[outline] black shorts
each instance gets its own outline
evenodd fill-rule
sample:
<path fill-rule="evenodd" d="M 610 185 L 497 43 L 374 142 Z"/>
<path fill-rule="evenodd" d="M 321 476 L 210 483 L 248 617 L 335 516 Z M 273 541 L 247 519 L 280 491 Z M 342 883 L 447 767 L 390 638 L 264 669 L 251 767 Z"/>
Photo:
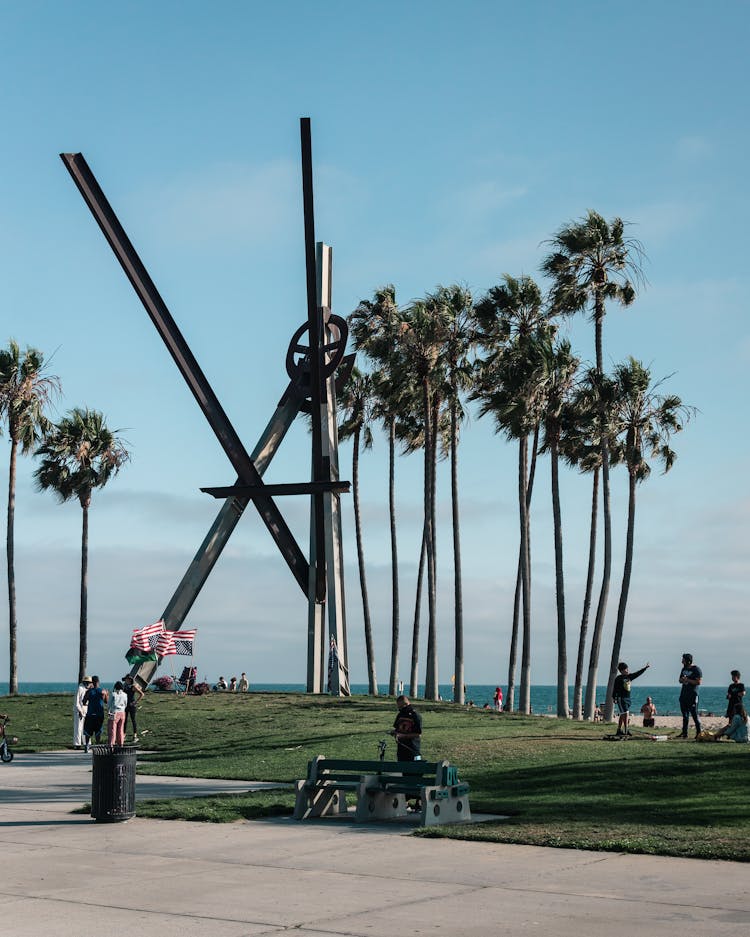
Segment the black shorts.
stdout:
<path fill-rule="evenodd" d="M 84 734 L 88 736 L 95 736 L 100 734 L 103 726 L 104 719 L 103 715 L 89 715 L 87 714 L 84 719 Z"/>

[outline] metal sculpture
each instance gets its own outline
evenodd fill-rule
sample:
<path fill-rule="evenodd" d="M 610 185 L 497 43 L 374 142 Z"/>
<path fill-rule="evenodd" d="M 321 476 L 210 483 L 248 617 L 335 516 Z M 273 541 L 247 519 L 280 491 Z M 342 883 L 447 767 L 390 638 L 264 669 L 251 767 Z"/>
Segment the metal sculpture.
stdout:
<path fill-rule="evenodd" d="M 225 452 L 238 477 L 233 485 L 200 489 L 225 502 L 162 615 L 167 631 L 178 631 L 248 504 L 252 501 L 308 601 L 307 691 L 323 693 L 326 647 L 324 621 L 327 606 L 329 639 L 338 652 L 329 659 L 327 687 L 335 695 L 349 695 L 340 505 L 340 493 L 350 491 L 350 483 L 339 479 L 336 407 L 336 394 L 351 370 L 355 356 L 344 354 L 349 330 L 345 320 L 331 313 L 332 248 L 315 242 L 311 138 L 309 117 L 300 119 L 307 296 L 307 321 L 294 332 L 286 357 L 286 368 L 290 381 L 255 448 L 248 453 L 81 153 L 60 155 Z M 262 476 L 300 411 L 309 413 L 312 427 L 312 469 L 310 482 L 266 485 Z M 306 493 L 311 499 L 309 560 L 303 555 L 273 497 Z M 150 661 L 135 666 L 132 674 L 143 689 L 150 683 L 159 663 Z M 301 342 L 306 332 L 308 344 Z"/>

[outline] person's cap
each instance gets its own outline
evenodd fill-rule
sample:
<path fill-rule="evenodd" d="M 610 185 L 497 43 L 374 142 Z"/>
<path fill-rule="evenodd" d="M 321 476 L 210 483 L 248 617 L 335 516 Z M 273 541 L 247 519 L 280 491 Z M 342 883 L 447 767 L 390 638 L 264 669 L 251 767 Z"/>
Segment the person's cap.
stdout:
<path fill-rule="evenodd" d="M 91 684 L 92 680 L 90 676 L 83 676 L 81 682 L 85 684 L 90 682 Z"/>

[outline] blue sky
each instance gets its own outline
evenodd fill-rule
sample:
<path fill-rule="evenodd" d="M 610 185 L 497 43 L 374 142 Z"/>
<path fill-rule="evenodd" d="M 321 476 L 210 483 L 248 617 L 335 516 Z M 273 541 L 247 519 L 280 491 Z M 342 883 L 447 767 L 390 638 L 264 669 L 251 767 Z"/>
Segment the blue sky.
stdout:
<path fill-rule="evenodd" d="M 344 316 L 383 283 L 393 282 L 403 303 L 442 283 L 463 282 L 479 296 L 505 273 L 537 275 L 546 237 L 590 208 L 626 219 L 645 246 L 647 286 L 631 310 L 611 309 L 605 322 L 605 356 L 610 364 L 634 354 L 700 413 L 675 442 L 679 457 L 672 474 L 655 474 L 639 491 L 635 563 L 623 653 L 632 666 L 651 660 L 653 682 L 673 682 L 683 650 L 691 650 L 713 685 L 743 662 L 748 601 L 748 444 L 744 426 L 750 352 L 747 319 L 747 3 L 467 3 L 234 3 L 6 4 L 0 12 L 0 111 L 4 128 L 0 178 L 0 336 L 44 349 L 65 388 L 58 412 L 79 404 L 101 409 L 132 445 L 133 461 L 108 489 L 95 495 L 91 516 L 90 667 L 118 677 L 130 628 L 157 619 L 214 516 L 216 505 L 197 489 L 232 482 L 232 471 L 58 158 L 60 151 L 83 151 L 246 445 L 252 447 L 285 385 L 283 364 L 289 337 L 306 316 L 297 118 L 312 117 L 317 235 L 334 248 L 334 309 Z M 198 667 L 212 678 L 244 669 L 252 680 L 302 681 L 305 668 L 305 603 L 257 518 L 248 511 L 186 624 L 199 628 Z M 461 454 L 467 682 L 505 682 L 516 550 L 515 450 L 474 417 L 465 430 Z M 17 561 L 21 679 L 66 679 L 75 674 L 80 510 L 33 491 L 30 459 L 18 470 Z M 390 612 L 384 439 L 362 465 L 364 524 L 379 678 L 387 680 Z M 534 683 L 553 682 L 555 670 L 553 567 L 548 465 L 544 462 L 534 502 Z M 563 485 L 570 659 L 574 661 L 586 556 L 589 482 L 567 473 Z M 420 525 L 420 464 L 413 457 L 398 462 L 404 635 L 410 628 Z M 448 477 L 442 470 L 439 543 L 441 681 L 452 674 L 452 598 Z M 366 678 L 350 504 L 346 504 L 347 592 L 352 678 Z M 626 477 L 614 474 L 614 577 L 602 661 L 608 661 L 622 565 Z M 295 481 L 308 460 L 302 427 L 293 429 L 266 478 Z M 593 328 L 583 317 L 569 326 L 574 348 L 584 360 L 593 359 Z M 282 505 L 301 543 L 306 542 L 306 505 L 297 498 Z M 7 487 L 7 440 L 3 440 L 0 486 Z M 401 673 L 406 678 L 410 643 L 403 640 Z M 7 671 L 6 643 L 0 641 L 0 674 Z"/>

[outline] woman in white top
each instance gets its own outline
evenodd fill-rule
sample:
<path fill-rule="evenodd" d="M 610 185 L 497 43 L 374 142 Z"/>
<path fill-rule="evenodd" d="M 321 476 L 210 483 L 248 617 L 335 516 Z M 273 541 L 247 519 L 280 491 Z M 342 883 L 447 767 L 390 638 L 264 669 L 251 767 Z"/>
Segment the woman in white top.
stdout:
<path fill-rule="evenodd" d="M 127 696 L 124 690 L 122 682 L 117 681 L 114 686 L 113 691 L 109 698 L 108 715 L 108 743 L 110 746 L 115 745 L 119 746 L 124 745 L 125 737 L 124 727 L 125 723 L 125 713 L 127 705 Z"/>

